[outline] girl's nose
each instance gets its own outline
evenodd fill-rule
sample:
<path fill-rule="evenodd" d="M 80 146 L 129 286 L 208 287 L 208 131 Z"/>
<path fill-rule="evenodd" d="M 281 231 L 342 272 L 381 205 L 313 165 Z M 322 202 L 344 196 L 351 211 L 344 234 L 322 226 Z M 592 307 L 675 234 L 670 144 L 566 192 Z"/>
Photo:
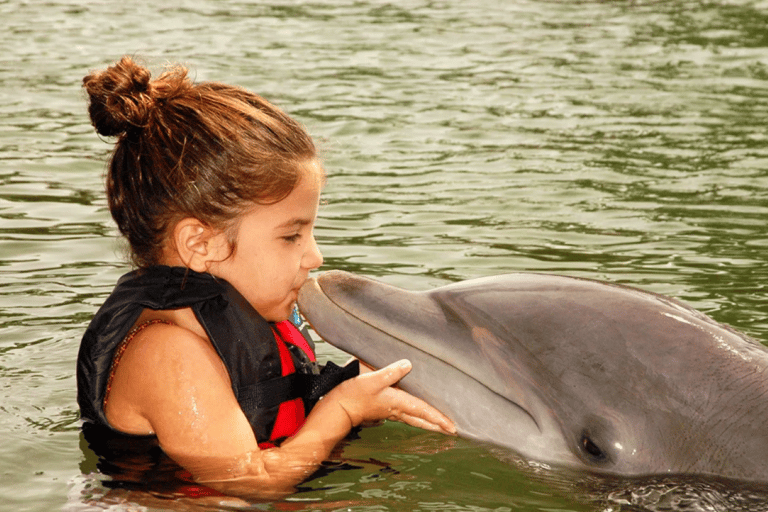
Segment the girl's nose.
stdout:
<path fill-rule="evenodd" d="M 316 242 L 314 235 L 311 235 L 310 243 L 304 255 L 303 266 L 309 269 L 317 269 L 322 265 L 323 261 L 323 257 Z"/>

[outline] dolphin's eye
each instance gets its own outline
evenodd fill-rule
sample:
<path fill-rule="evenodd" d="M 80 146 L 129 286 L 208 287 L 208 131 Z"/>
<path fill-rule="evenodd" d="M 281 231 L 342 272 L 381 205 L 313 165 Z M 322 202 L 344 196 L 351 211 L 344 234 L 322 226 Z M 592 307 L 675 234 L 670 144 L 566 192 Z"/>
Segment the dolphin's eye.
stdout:
<path fill-rule="evenodd" d="M 580 441 L 580 448 L 586 457 L 591 461 L 595 463 L 602 463 L 608 461 L 608 455 L 593 441 L 588 432 L 584 431 L 582 434 Z"/>

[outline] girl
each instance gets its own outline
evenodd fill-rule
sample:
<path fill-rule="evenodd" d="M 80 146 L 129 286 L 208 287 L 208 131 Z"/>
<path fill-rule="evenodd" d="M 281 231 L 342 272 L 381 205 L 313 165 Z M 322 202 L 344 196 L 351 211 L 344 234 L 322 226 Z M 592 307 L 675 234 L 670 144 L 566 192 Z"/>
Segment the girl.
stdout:
<path fill-rule="evenodd" d="M 359 376 L 354 365 L 342 370 L 329 365 L 319 373 L 312 346 L 289 321 L 299 289 L 310 271 L 323 263 L 312 232 L 325 175 L 311 139 L 300 125 L 258 95 L 220 83 L 193 84 L 180 66 L 151 81 L 149 71 L 126 57 L 110 68 L 84 77 L 92 123 L 100 135 L 118 137 L 107 175 L 107 197 L 113 218 L 128 241 L 137 270 L 124 276 L 92 321 L 82 340 L 78 361 L 78 402 L 87 425 L 96 425 L 120 434 L 155 439 L 164 452 L 189 471 L 196 481 L 228 494 L 273 498 L 289 493 L 313 472 L 351 428 L 368 421 L 393 419 L 431 430 L 454 433 L 453 423 L 428 405 L 392 386 L 410 371 L 406 360 Z"/>

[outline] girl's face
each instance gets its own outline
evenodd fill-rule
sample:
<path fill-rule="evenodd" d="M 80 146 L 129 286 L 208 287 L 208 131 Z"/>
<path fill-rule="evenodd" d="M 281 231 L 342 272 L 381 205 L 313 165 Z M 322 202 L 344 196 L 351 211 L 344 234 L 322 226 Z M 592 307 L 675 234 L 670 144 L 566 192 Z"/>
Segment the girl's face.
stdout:
<path fill-rule="evenodd" d="M 256 205 L 239 219 L 234 252 L 226 259 L 212 264 L 208 272 L 226 280 L 235 287 L 266 320 L 276 322 L 288 319 L 293 309 L 300 288 L 307 278 L 310 271 L 319 267 L 324 262 L 315 240 L 313 232 L 324 174 L 318 161 L 304 163 L 305 171 L 298 185 L 286 198 L 277 203 L 269 205 Z"/>

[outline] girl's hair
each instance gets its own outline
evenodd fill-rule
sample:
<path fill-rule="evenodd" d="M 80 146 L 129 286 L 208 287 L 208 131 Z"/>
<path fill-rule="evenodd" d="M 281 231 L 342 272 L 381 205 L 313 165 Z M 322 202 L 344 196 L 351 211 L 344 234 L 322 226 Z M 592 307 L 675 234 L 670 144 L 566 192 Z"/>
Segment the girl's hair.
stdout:
<path fill-rule="evenodd" d="M 238 216 L 254 204 L 273 204 L 289 195 L 301 178 L 303 165 L 317 156 L 313 141 L 302 126 L 260 96 L 238 87 L 215 82 L 194 84 L 188 77 L 186 68 L 179 66 L 171 68 L 154 80 L 150 79 L 150 71 L 124 56 L 119 62 L 103 71 L 93 72 L 84 78 L 83 85 L 89 97 L 89 114 L 96 131 L 103 136 L 117 136 L 117 141 L 107 170 L 106 187 L 110 211 L 120 231 L 130 243 L 133 263 L 141 268 L 159 263 L 165 237 L 176 222 L 187 217 L 194 217 L 209 226 L 229 233 L 231 243 Z"/>

